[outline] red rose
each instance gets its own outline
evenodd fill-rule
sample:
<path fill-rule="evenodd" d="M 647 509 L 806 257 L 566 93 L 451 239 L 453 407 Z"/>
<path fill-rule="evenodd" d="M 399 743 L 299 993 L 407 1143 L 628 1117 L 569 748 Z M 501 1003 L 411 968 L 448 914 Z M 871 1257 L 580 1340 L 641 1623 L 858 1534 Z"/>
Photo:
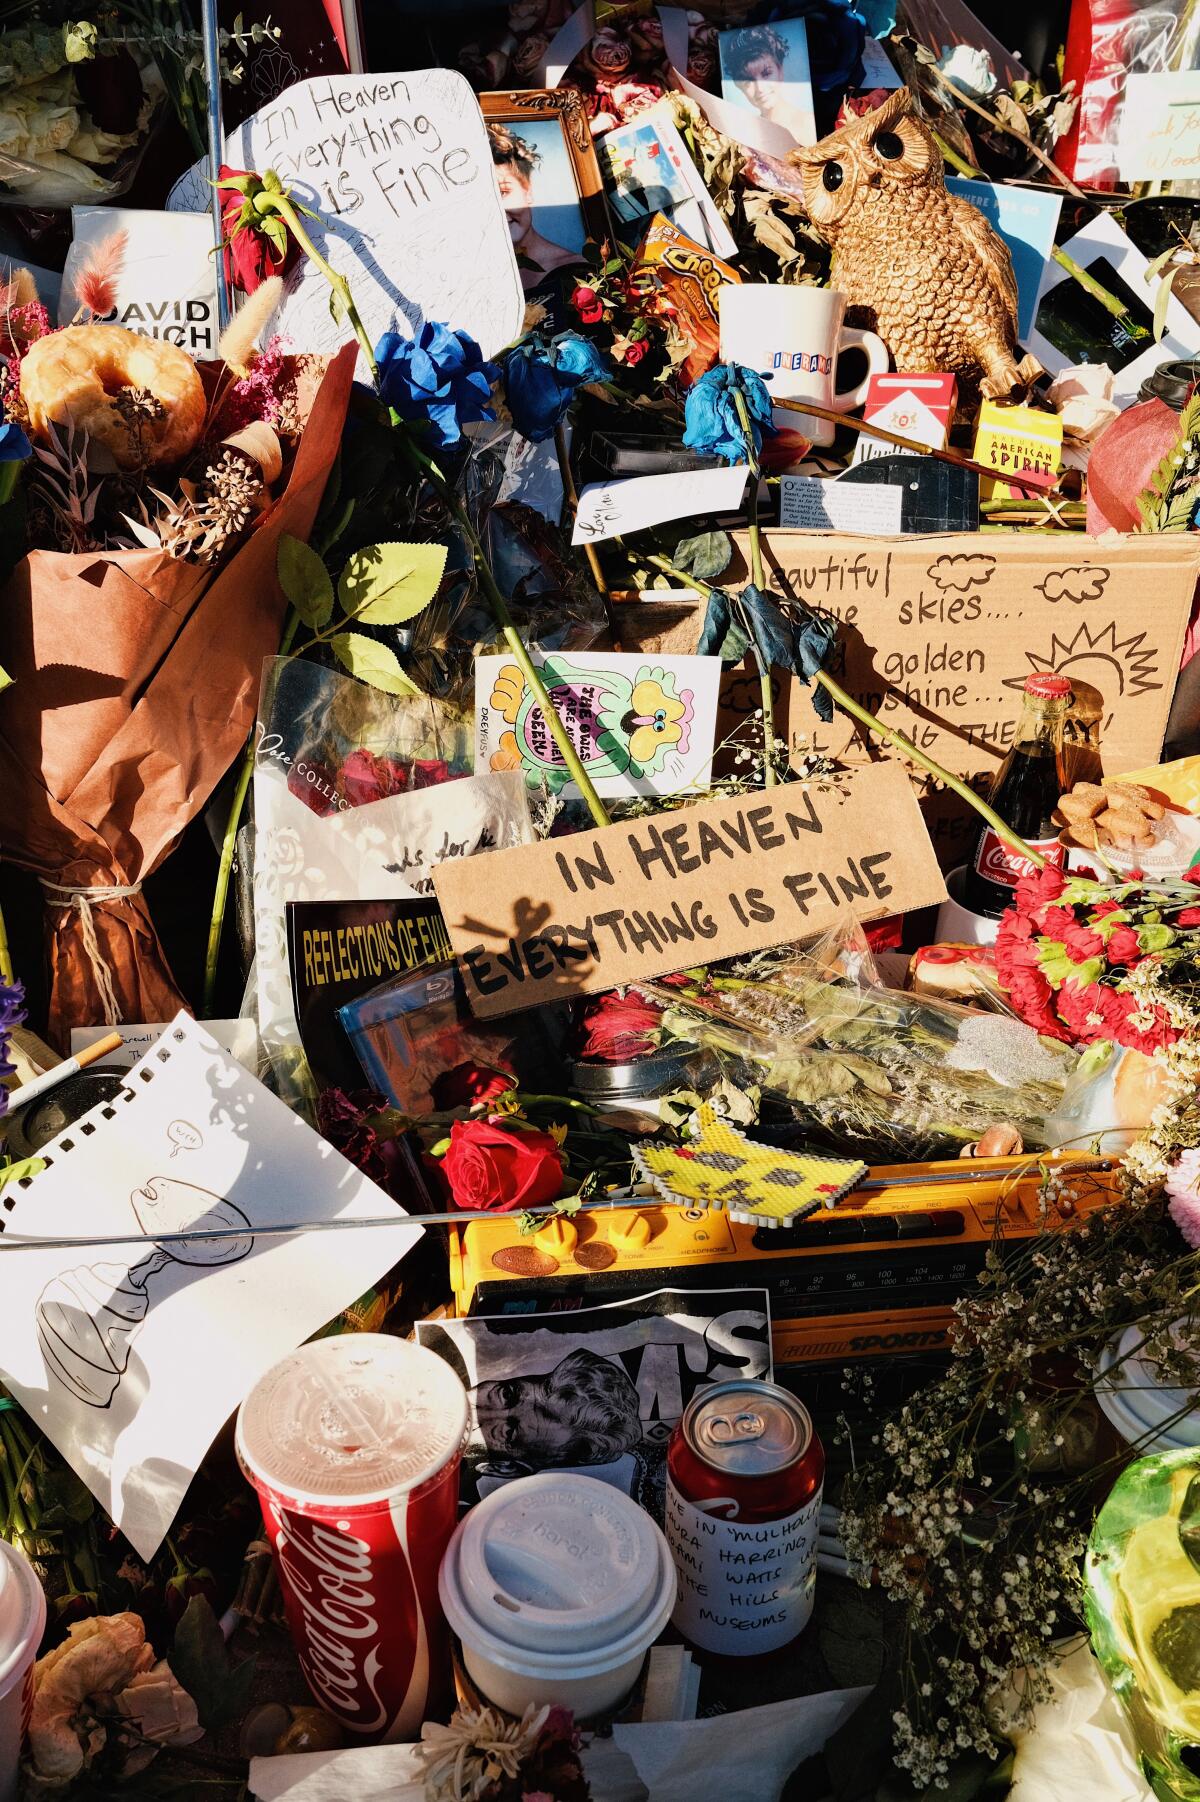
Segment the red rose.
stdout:
<path fill-rule="evenodd" d="M 497 1126 L 486 1120 L 455 1121 L 442 1165 L 456 1206 L 464 1209 L 502 1211 L 538 1206 L 558 1199 L 564 1175 L 559 1147 L 549 1134 Z"/>
<path fill-rule="evenodd" d="M 438 785 L 451 779 L 450 763 L 442 759 L 419 759 L 413 763 L 411 771 L 411 785 L 415 789 Z"/>
<path fill-rule="evenodd" d="M 468 1061 L 438 1075 L 433 1082 L 431 1091 L 435 1109 L 440 1112 L 469 1107 L 475 1104 L 492 1100 L 516 1086 L 516 1079 L 512 1074 Z"/>
<path fill-rule="evenodd" d="M 226 280 L 234 288 L 250 294 L 272 276 L 285 274 L 299 258 L 299 248 L 277 215 L 257 214 L 248 195 L 237 189 L 220 186 L 228 179 L 248 181 L 261 188 L 260 178 L 256 175 L 221 164 L 218 185 L 221 189 L 222 224 L 224 236 L 223 257 Z"/>
<path fill-rule="evenodd" d="M 331 797 L 336 792 L 332 773 L 324 766 L 307 762 L 300 766 L 293 764 L 288 767 L 287 786 L 289 791 L 319 817 L 324 817 L 334 811 L 335 805 Z"/>
<path fill-rule="evenodd" d="M 395 759 L 379 756 L 367 749 L 361 749 L 348 756 L 342 766 L 340 781 L 343 793 L 352 806 L 356 807 L 387 797 L 405 792 L 408 786 L 408 770 L 405 764 Z"/>
<path fill-rule="evenodd" d="M 595 289 L 587 285 L 577 285 L 571 294 L 571 302 L 583 323 L 588 324 L 599 323 L 603 317 L 603 306 Z"/>
<path fill-rule="evenodd" d="M 602 997 L 588 1008 L 583 1021 L 585 1037 L 581 1055 L 586 1058 L 619 1063 L 640 1057 L 655 1049 L 659 1041 L 661 1009 L 632 995 L 623 996 L 614 991 Z"/>
<path fill-rule="evenodd" d="M 632 340 L 627 344 L 623 359 L 627 366 L 633 367 L 639 363 L 647 353 L 650 347 L 648 338 Z"/>

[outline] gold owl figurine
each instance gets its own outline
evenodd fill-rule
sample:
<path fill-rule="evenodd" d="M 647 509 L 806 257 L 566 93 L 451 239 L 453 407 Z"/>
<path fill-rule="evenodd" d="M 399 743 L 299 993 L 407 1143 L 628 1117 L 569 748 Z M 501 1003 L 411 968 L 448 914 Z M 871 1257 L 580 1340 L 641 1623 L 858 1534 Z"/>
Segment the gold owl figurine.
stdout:
<path fill-rule="evenodd" d="M 914 112 L 911 92 L 901 87 L 879 108 L 791 156 L 802 172 L 806 201 L 813 225 L 832 247 L 831 286 L 848 296 L 848 322 L 877 331 L 901 373 L 945 372 L 980 381 L 982 395 L 1002 398 L 1043 372 L 1032 356 L 1017 361 L 1016 325 L 1018 296 L 1009 250 L 977 208 L 945 190 L 943 159 L 929 130 Z"/>

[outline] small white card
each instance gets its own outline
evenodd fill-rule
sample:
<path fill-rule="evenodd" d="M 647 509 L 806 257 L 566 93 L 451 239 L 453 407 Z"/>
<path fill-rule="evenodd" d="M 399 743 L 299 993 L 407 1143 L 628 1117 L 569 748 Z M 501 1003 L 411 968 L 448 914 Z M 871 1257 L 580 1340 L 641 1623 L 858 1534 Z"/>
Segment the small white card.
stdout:
<path fill-rule="evenodd" d="M 730 510 L 740 506 L 749 474 L 746 464 L 694 471 L 635 477 L 586 485 L 579 498 L 572 541 L 575 545 L 595 543 L 674 519 Z"/>
<path fill-rule="evenodd" d="M 1200 176 L 1200 70 L 1191 69 L 1153 73 L 1130 73 L 1126 79 L 1117 150 L 1118 170 L 1123 181 L 1172 181 Z"/>
<path fill-rule="evenodd" d="M 831 530 L 864 535 L 900 535 L 903 488 L 893 485 L 839 482 L 816 477 L 784 475 L 780 485 L 780 527 L 807 530 Z"/>
<path fill-rule="evenodd" d="M 535 658 L 544 685 L 599 796 L 668 795 L 709 787 L 722 668 L 720 658 L 682 655 L 646 655 L 611 651 L 546 653 Z M 570 799 L 580 796 L 537 704 L 512 656 L 501 654 L 476 658 L 476 770 L 481 773 L 522 769 L 530 786 L 543 784 Z"/>
<path fill-rule="evenodd" d="M 877 39 L 867 36 L 863 44 L 862 54 L 864 77 L 861 87 L 866 91 L 878 88 L 891 90 L 898 89 L 903 83 L 883 47 Z"/>
<path fill-rule="evenodd" d="M 116 1030 L 123 1041 L 120 1048 L 106 1054 L 101 1062 L 106 1068 L 129 1069 L 153 1046 L 168 1027 L 168 1022 L 77 1028 L 71 1030 L 70 1049 L 72 1057 Z M 252 1074 L 256 1074 L 258 1035 L 254 1021 L 246 1018 L 204 1020 L 203 1028 L 219 1046 Z"/>

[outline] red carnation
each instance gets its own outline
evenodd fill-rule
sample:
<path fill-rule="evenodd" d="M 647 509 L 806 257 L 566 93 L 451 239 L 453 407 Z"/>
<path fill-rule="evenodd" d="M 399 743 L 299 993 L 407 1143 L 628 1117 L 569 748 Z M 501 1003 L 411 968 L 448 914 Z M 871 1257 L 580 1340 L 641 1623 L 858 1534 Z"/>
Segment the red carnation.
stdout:
<path fill-rule="evenodd" d="M 1087 926 L 1072 919 L 1070 925 L 1062 932 L 1062 942 L 1069 956 L 1074 963 L 1083 963 L 1092 958 L 1104 955 L 1104 943 L 1100 935 Z"/>
<path fill-rule="evenodd" d="M 1142 955 L 1136 932 L 1130 925 L 1122 923 L 1112 930 L 1107 940 L 1106 951 L 1110 963 L 1132 967 L 1140 961 Z"/>
<path fill-rule="evenodd" d="M 1182 910 L 1176 917 L 1176 925 L 1184 927 L 1200 926 L 1200 907 L 1190 907 Z M 1189 878 L 1194 878 L 1194 872 L 1188 871 Z"/>
<path fill-rule="evenodd" d="M 1035 912 L 1041 905 L 1058 900 L 1066 885 L 1066 879 L 1061 870 L 1052 865 L 1047 865 L 1031 874 L 1021 877 L 1016 886 L 1015 903 L 1018 910 L 1025 913 Z"/>

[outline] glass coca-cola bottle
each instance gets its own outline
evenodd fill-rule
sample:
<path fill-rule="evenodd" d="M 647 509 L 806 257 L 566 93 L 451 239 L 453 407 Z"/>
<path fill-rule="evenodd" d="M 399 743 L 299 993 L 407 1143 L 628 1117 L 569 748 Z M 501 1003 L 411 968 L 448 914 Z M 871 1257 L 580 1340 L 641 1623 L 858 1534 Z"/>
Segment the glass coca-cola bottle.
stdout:
<path fill-rule="evenodd" d="M 1065 786 L 1063 763 L 1065 719 L 1073 691 L 1067 676 L 1039 672 L 1026 678 L 1022 708 L 1013 745 L 1000 767 L 988 798 L 993 809 L 1018 836 L 1050 862 L 1062 865 L 1065 855 L 1051 817 Z M 1008 846 L 990 825 L 984 824 L 967 867 L 964 900 L 970 911 L 996 919 L 1011 905 L 1017 881 L 1036 867 Z"/>

